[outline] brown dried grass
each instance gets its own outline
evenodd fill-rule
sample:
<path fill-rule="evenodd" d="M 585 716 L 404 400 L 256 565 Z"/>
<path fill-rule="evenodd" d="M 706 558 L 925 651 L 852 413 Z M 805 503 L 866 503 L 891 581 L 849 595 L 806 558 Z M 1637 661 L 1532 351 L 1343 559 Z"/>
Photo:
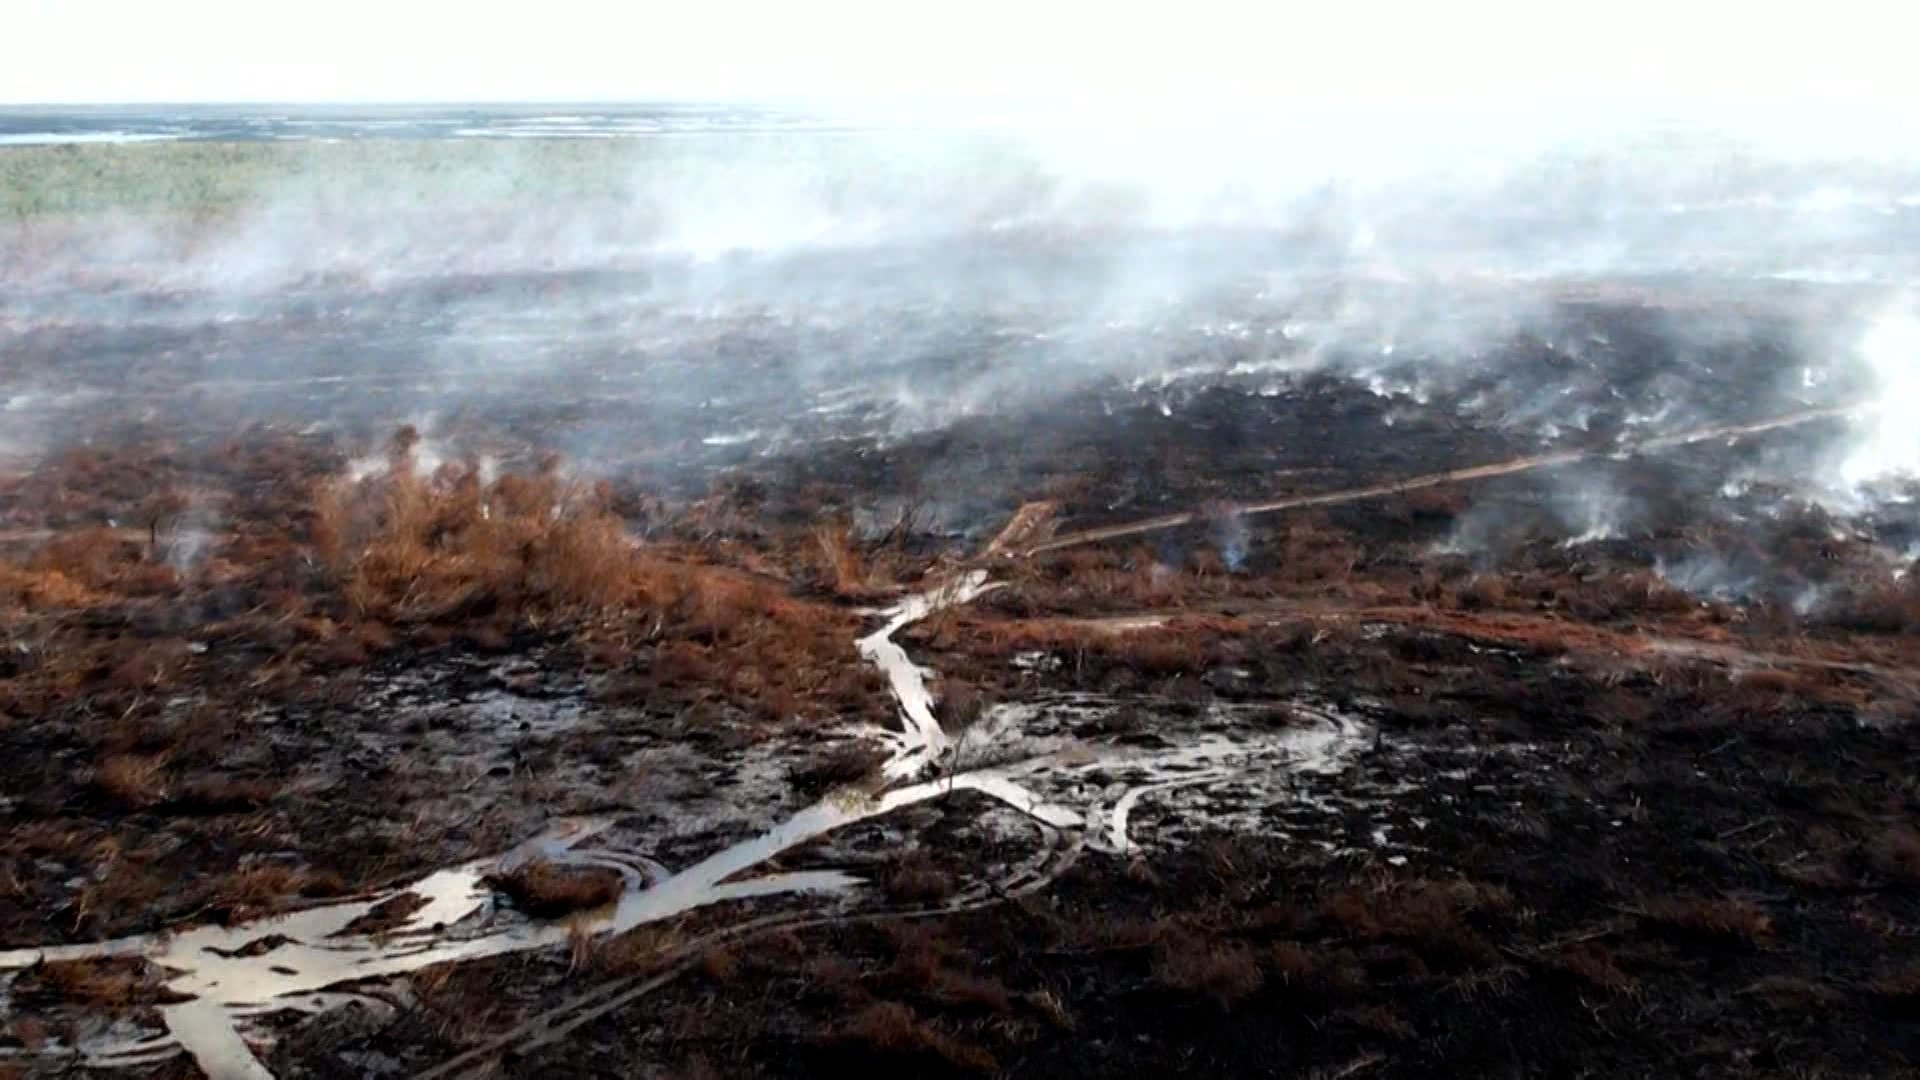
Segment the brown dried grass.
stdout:
<path fill-rule="evenodd" d="M 544 860 L 531 860 L 508 873 L 488 878 L 488 884 L 508 896 L 518 909 L 539 918 L 555 918 L 578 912 L 602 907 L 617 901 L 623 890 L 623 879 L 619 873 L 608 868 L 563 865 Z"/>
<path fill-rule="evenodd" d="M 117 1009 L 138 1005 L 163 1004 L 187 1000 L 186 996 L 165 989 L 163 973 L 139 958 L 119 957 L 60 962 L 43 962 L 24 972 L 14 994 L 24 1004 L 55 1003 Z"/>
<path fill-rule="evenodd" d="M 933 1056 L 958 1069 L 989 1074 L 999 1071 L 998 1061 L 985 1048 L 963 1042 L 916 1015 L 910 1007 L 896 1002 L 878 1002 L 862 1010 L 844 1029 L 842 1037 L 847 1040 L 860 1042 L 881 1050 L 908 1056 Z"/>
<path fill-rule="evenodd" d="M 1265 981 L 1265 973 L 1251 949 L 1238 941 L 1212 940 L 1189 933 L 1174 933 L 1160 941 L 1154 953 L 1152 969 L 1155 982 L 1168 989 L 1210 997 L 1222 1008 L 1229 1008 L 1260 990 Z"/>
<path fill-rule="evenodd" d="M 101 792 L 125 806 L 138 809 L 156 805 L 166 797 L 166 759 L 159 755 L 115 754 L 104 759 L 95 769 L 93 783 Z"/>
<path fill-rule="evenodd" d="M 275 862 L 262 862 L 248 866 L 222 882 L 208 907 L 209 911 L 228 924 L 235 924 L 285 909 L 296 899 L 319 899 L 344 895 L 348 890 L 347 883 L 337 874 Z"/>
<path fill-rule="evenodd" d="M 1651 899 L 1641 905 L 1640 915 L 1648 923 L 1682 934 L 1726 942 L 1758 944 L 1772 937 L 1774 930 L 1772 919 L 1761 907 L 1747 899 L 1678 895 Z"/>

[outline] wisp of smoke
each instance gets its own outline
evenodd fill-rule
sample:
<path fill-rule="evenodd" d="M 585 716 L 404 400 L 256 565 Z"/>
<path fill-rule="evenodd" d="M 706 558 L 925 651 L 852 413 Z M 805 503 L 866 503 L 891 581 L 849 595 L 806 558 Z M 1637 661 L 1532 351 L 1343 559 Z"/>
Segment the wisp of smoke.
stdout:
<path fill-rule="evenodd" d="M 1243 570 L 1249 553 L 1250 533 L 1243 515 L 1237 507 L 1219 507 L 1211 515 L 1213 536 L 1223 562 L 1231 572 L 1237 573 Z"/>
<path fill-rule="evenodd" d="M 1567 547 L 1620 538 L 1633 512 L 1632 502 L 1603 475 L 1569 475 L 1553 498 L 1555 512 L 1572 534 L 1565 542 Z"/>
<path fill-rule="evenodd" d="M 1752 593 L 1754 583 L 1750 578 L 1735 571 L 1727 560 L 1717 555 L 1705 554 L 1686 558 L 1676 563 L 1670 563 L 1663 559 L 1656 561 L 1655 573 L 1669 584 L 1699 598 L 1725 600 L 1745 599 Z"/>

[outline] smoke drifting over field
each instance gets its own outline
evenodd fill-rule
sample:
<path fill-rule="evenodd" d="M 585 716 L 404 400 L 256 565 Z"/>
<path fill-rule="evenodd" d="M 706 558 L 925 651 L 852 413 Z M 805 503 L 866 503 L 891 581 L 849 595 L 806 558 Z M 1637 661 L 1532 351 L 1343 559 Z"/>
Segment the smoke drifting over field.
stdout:
<path fill-rule="evenodd" d="M 1854 487 L 1895 476 L 1909 476 L 1920 472 L 1920 387 L 1920 317 L 1907 310 L 1893 310 L 1872 321 L 1862 337 L 1857 354 L 1872 378 L 1874 399 L 1879 408 L 1846 455 L 1839 468 L 1841 482 Z"/>
<path fill-rule="evenodd" d="M 1338 123 L 1077 126 L 667 125 L 519 112 L 468 121 L 488 136 L 269 141 L 296 118 L 261 119 L 259 140 L 0 152 L 0 831 L 12 876 L 0 902 L 0 998 L 20 1012 L 0 1059 L 152 1067 L 183 1050 L 222 1077 L 348 1068 L 453 1076 L 507 1053 L 506 1069 L 699 1073 L 714 1061 L 811 1075 L 891 1068 L 1108 1074 L 1650 1072 L 1711 1028 L 1700 1069 L 1875 1072 L 1920 981 L 1886 942 L 1920 917 L 1920 808 L 1901 781 L 1920 748 L 1920 418 L 1919 173 L 1891 152 L 1859 157 L 1686 133 Z M 1204 1019 L 1187 1042 L 1130 1038 L 1169 1016 Z M 1000 907 L 1046 889 L 1054 919 Z"/>
<path fill-rule="evenodd" d="M 136 388 L 162 410 L 371 430 L 404 420 L 547 409 L 566 449 L 611 471 L 639 463 L 696 481 L 748 461 L 803 456 L 826 439 L 887 445 L 1093 393 L 1109 409 L 1145 400 L 1169 417 L 1217 386 L 1274 396 L 1325 374 L 1365 387 L 1382 402 L 1378 424 L 1346 437 L 1391 441 L 1395 424 L 1432 409 L 1548 447 L 1583 446 L 1870 397 L 1885 411 L 1813 458 L 1765 463 L 1796 490 L 1837 504 L 1920 463 L 1911 435 L 1913 334 L 1902 296 L 1919 275 L 1920 171 L 1892 152 L 1861 158 L 1685 131 L 1575 130 L 1345 118 L 1227 128 L 1028 127 L 858 128 L 558 143 L 523 140 L 135 148 L 154 189 L 118 196 L 156 209 L 110 216 L 27 216 L 7 228 L 5 336 L 18 357 L 5 385 L 10 415 L 90 394 L 118 402 Z M 1575 479 L 1556 505 L 1571 540 L 1608 538 L 1632 527 L 1633 501 L 1602 478 Z M 20 457 L 86 436 L 90 408 L 46 406 L 48 418 L 12 426 L 6 449 Z M 1624 342 L 1580 308 L 1603 303 L 1654 304 L 1660 339 Z M 1743 401 L 1724 398 L 1734 367 L 1752 371 Z M 208 175 L 248 177 L 195 204 Z"/>

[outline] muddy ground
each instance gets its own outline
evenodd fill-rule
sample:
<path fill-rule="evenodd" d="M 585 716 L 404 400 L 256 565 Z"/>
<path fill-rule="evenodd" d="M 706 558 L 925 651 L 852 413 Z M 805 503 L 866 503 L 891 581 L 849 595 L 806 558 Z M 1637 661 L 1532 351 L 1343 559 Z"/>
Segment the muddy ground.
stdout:
<path fill-rule="evenodd" d="M 1642 439 L 1852 403 L 1863 383 L 1806 375 L 1814 361 L 1778 315 L 1804 297 L 1712 306 L 1569 300 L 1557 340 L 1524 334 L 1460 367 L 1259 365 L 1256 345 L 1214 337 L 1201 374 L 1106 375 L 921 429 L 885 403 L 817 414 L 771 443 L 713 437 L 767 429 L 781 393 L 839 395 L 831 380 L 754 381 L 783 363 L 746 325 L 729 345 L 759 359 L 724 405 L 656 403 L 632 440 L 591 421 L 619 408 L 570 377 L 532 406 L 519 379 L 481 388 L 423 438 L 343 383 L 260 402 L 88 331 L 37 323 L 16 341 L 37 389 L 95 425 L 48 422 L 0 490 L 5 653 L 0 655 L 2 1068 L 36 1076 L 111 1064 L 132 1075 L 388 1076 L 421 1074 L 798 1076 L 887 1067 L 920 1075 L 1901 1076 L 1919 1067 L 1920 797 L 1914 786 L 1920 595 L 1908 571 L 1916 524 L 1897 485 L 1847 509 L 1810 500 L 1788 481 L 1846 440 L 1856 420 L 1832 413 L 1769 432 L 1633 452 Z M 1261 516 L 1239 505 L 1553 453 L 1595 451 L 1567 465 Z M 234 927 L 227 986 L 86 950 L 104 940 L 159 958 L 155 931 Z M 204 359 L 284 338 L 285 327 L 194 321 L 170 347 Z M 995 587 L 894 622 L 904 669 L 871 644 L 894 605 L 972 572 Z M 251 1001 L 235 979 L 283 987 L 328 947 L 391 967 Z M 1032 554 L 1045 538 L 1189 509 L 1190 524 Z M 425 874 L 470 865 L 445 925 L 415 921 Z M 822 812 L 831 823 L 736 867 L 727 858 Z M 1018 508 L 1040 502 L 1029 533 L 989 546 Z M 299 920 L 333 911 L 356 919 L 317 937 Z M 550 863 L 566 887 L 530 885 L 525 859 Z M 191 1006 L 216 999 L 226 1011 L 209 1039 Z M 622 451 L 582 464 L 580 431 Z M 591 841 L 537 839 L 588 821 Z"/>

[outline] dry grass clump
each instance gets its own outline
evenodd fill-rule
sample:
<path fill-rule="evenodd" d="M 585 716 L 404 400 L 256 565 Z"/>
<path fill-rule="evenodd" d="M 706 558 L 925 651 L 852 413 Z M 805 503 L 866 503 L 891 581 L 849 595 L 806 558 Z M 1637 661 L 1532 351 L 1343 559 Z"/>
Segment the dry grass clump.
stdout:
<path fill-rule="evenodd" d="M 1014 564 L 1016 593 L 1034 603 L 1040 612 L 1088 612 L 1178 606 L 1212 595 L 1224 595 L 1231 586 L 1217 575 L 1210 577 L 1193 569 L 1184 570 L 1161 560 L 1151 548 L 1143 547 L 1122 550 L 1102 545 L 1063 549 L 1023 564 Z"/>
<path fill-rule="evenodd" d="M 128 725 L 110 732 L 101 757 L 91 776 L 91 787 L 126 810 L 157 810 L 174 814 L 221 814 L 256 809 L 271 802 L 279 788 L 271 781 L 216 772 L 180 777 L 179 758 L 199 756 L 195 745 L 200 734 L 189 727 L 139 726 Z M 157 744 L 159 752 L 145 752 Z"/>
<path fill-rule="evenodd" d="M 1188 933 L 1173 933 L 1162 939 L 1155 950 L 1151 968 L 1156 983 L 1171 990 L 1211 997 L 1221 1008 L 1229 1008 L 1260 990 L 1265 982 L 1265 973 L 1252 950 L 1241 942 L 1205 939 Z"/>
<path fill-rule="evenodd" d="M 1503 608 L 1509 605 L 1509 591 L 1505 581 L 1496 576 L 1480 574 L 1453 590 L 1453 605 L 1465 611 L 1478 611 Z"/>
<path fill-rule="evenodd" d="M 114 836 L 101 837 L 97 830 L 71 831 L 60 825 L 53 835 L 38 838 L 57 859 L 85 861 L 95 868 L 91 877 L 61 915 L 62 919 L 70 917 L 75 934 L 98 935 L 108 920 L 128 912 L 146 912 L 159 907 L 179 891 L 181 882 L 177 865 L 169 865 L 151 850 L 129 848 Z"/>
<path fill-rule="evenodd" d="M 851 599 L 868 599 L 885 594 L 893 585 L 892 575 L 858 544 L 851 525 L 843 521 L 820 523 L 811 533 L 815 577 L 835 596 Z"/>
<path fill-rule="evenodd" d="M 276 862 L 260 862 L 247 867 L 222 882 L 206 910 L 222 922 L 235 924 L 285 909 L 294 899 L 323 899 L 343 895 L 349 891 L 348 883 L 339 875 Z"/>
<path fill-rule="evenodd" d="M 1809 670 L 1794 670 L 1783 668 L 1754 668 L 1738 672 L 1733 681 L 1740 688 L 1753 694 L 1775 696 L 1814 696 L 1826 681 L 1830 681 L 1829 675 Z"/>
<path fill-rule="evenodd" d="M 895 1002 L 878 1002 L 862 1010 L 841 1032 L 842 1040 L 862 1043 L 883 1051 L 909 1056 L 932 1056 L 958 1069 L 988 1074 L 999 1072 L 999 1066 L 992 1054 L 983 1047 L 963 1042 L 921 1018 L 909 1006 Z"/>
<path fill-rule="evenodd" d="M 861 697 L 865 684 L 845 661 L 851 615 L 793 599 L 776 580 L 705 561 L 698 551 L 641 544 L 630 535 L 607 486 L 572 481 L 551 461 L 536 472 L 484 480 L 477 466 L 450 464 L 427 476 L 417 474 L 405 450 L 398 450 L 385 473 L 353 483 L 329 482 L 317 496 L 310 536 L 356 626 L 401 629 L 420 640 L 456 642 L 483 653 L 510 648 L 514 627 L 592 629 L 595 654 L 620 667 L 631 661 L 650 683 L 721 695 L 770 719 L 785 720 L 810 709 L 825 713 Z M 379 644 L 362 635 L 328 653 L 336 665 L 352 666 Z"/>
<path fill-rule="evenodd" d="M 1656 898 L 1641 904 L 1639 915 L 1648 923 L 1680 934 L 1731 943 L 1757 944 L 1770 938 L 1774 931 L 1772 918 L 1758 905 L 1743 899 L 1684 895 Z"/>
<path fill-rule="evenodd" d="M 903 924 L 887 930 L 894 952 L 894 962 L 884 975 L 895 989 L 925 997 L 943 1006 L 969 1008 L 997 1014 L 1007 1014 L 1013 1010 L 1015 994 L 998 980 L 966 969 L 967 957 L 956 955 L 943 939 L 919 924 Z M 930 887 L 950 893 L 953 882 L 930 881 Z M 923 863 L 918 869 L 922 874 L 930 873 L 930 867 Z"/>
<path fill-rule="evenodd" d="M 1639 992 L 1639 984 L 1632 976 L 1620 967 L 1613 956 L 1599 946 L 1591 944 L 1577 944 L 1563 949 L 1545 960 L 1546 965 L 1582 982 L 1613 994 L 1630 998 Z"/>
<path fill-rule="evenodd" d="M 67 962 L 42 962 L 22 973 L 14 988 L 14 997 L 19 1004 L 32 1006 L 51 1004 L 84 1005 L 115 1009 L 138 1005 L 158 1005 L 187 1000 L 187 996 L 172 992 L 165 987 L 163 973 L 139 957 L 111 957 Z"/>
<path fill-rule="evenodd" d="M 1585 582 L 1561 575 L 1544 583 L 1530 583 L 1530 591 L 1549 590 L 1570 613 L 1581 620 L 1598 622 L 1656 615 L 1676 616 L 1701 610 L 1701 602 L 1689 593 L 1672 585 L 1652 572 L 1637 570 L 1620 573 L 1610 573 Z"/>
<path fill-rule="evenodd" d="M 0 565 L 0 608 L 12 607 L 31 612 L 83 608 L 100 602 L 102 595 L 57 570 Z"/>
<path fill-rule="evenodd" d="M 164 800 L 167 794 L 166 777 L 166 759 L 159 755 L 117 754 L 106 758 L 95 768 L 93 783 L 101 792 L 122 805 L 136 809 L 151 807 Z"/>
<path fill-rule="evenodd" d="M 1801 708 L 1817 703 L 1829 704 L 1856 712 L 1866 710 L 1877 697 L 1863 680 L 1843 672 L 1809 665 L 1802 667 L 1755 668 L 1736 671 L 1728 676 L 1724 692 L 1718 696 L 1717 704 L 1732 712 L 1760 715 Z"/>
<path fill-rule="evenodd" d="M 1298 589 L 1325 595 L 1350 595 L 1354 588 L 1355 571 L 1367 560 L 1368 555 L 1358 537 L 1334 525 L 1323 512 L 1311 512 L 1288 516 L 1269 545 L 1273 550 L 1273 579 L 1290 591 Z"/>
<path fill-rule="evenodd" d="M 169 474 L 178 464 L 177 450 L 164 443 L 140 448 L 101 445 L 69 448 L 53 457 L 32 475 L 19 494 L 32 499 L 52 522 L 64 524 L 117 517 L 123 520 L 139 520 L 141 510 L 150 505 L 159 507 L 172 488 Z"/>
<path fill-rule="evenodd" d="M 31 569 L 44 574 L 56 574 L 85 589 L 105 591 L 124 584 L 143 562 L 141 545 L 128 539 L 116 530 L 104 527 L 84 527 L 58 532 L 34 554 L 29 563 Z"/>
<path fill-rule="evenodd" d="M 604 977 L 615 977 L 654 970 L 682 944 L 678 931 L 670 927 L 658 926 L 644 926 L 623 934 L 596 939 L 591 958 L 592 969 Z"/>
<path fill-rule="evenodd" d="M 28 612 L 55 612 L 96 606 L 111 598 L 153 598 L 173 595 L 179 590 L 179 576 L 172 567 L 152 561 L 150 547 L 124 532 L 102 526 L 82 526 L 56 532 L 37 548 L 0 563 L 0 611 L 10 606 Z"/>
<path fill-rule="evenodd" d="M 1427 960 L 1451 968 L 1472 968 L 1498 963 L 1499 953 L 1474 925 L 1472 920 L 1503 914 L 1512 909 L 1512 897 L 1502 888 L 1463 880 L 1439 881 L 1418 879 L 1402 882 L 1384 882 L 1375 887 L 1352 887 L 1325 897 L 1320 905 L 1321 916 L 1347 933 L 1366 940 L 1394 939 L 1416 946 Z"/>
<path fill-rule="evenodd" d="M 1182 634 L 1168 626 L 1155 632 L 1107 635 L 1090 643 L 1089 653 L 1112 664 L 1123 666 L 1148 677 L 1163 676 L 1195 675 L 1205 672 L 1211 665 L 1209 642 L 1196 636 Z"/>
<path fill-rule="evenodd" d="M 624 889 L 623 877 L 611 868 L 560 864 L 544 860 L 530 860 L 507 873 L 488 877 L 487 883 L 508 897 L 519 910 L 539 918 L 556 918 L 576 912 L 599 908 L 617 901 Z"/>
<path fill-rule="evenodd" d="M 485 483 L 477 466 L 447 465 L 430 476 L 418 476 L 406 454 L 397 454 L 385 475 L 326 485 L 316 497 L 311 529 L 313 547 L 337 574 L 341 592 L 355 613 L 394 622 L 420 622 L 506 608 L 601 610 L 666 599 L 648 592 L 666 585 L 642 561 L 622 522 L 608 510 L 606 490 L 569 482 L 554 469 L 528 476 L 510 474 Z"/>
<path fill-rule="evenodd" d="M 113 662 L 106 679 L 108 688 L 126 692 L 157 692 L 173 684 L 191 662 L 186 644 L 176 638 L 133 649 Z"/>
<path fill-rule="evenodd" d="M 1201 674 L 1221 664 L 1240 659 L 1241 642 L 1256 629 L 1244 620 L 1224 616 L 1176 615 L 1151 625 L 1121 626 L 1066 619 L 1030 619 L 1010 621 L 983 621 L 964 618 L 949 619 L 933 632 L 940 647 L 962 646 L 977 655 L 1003 657 L 1029 652 L 1055 653 L 1067 659 L 1076 672 L 1095 677 L 1109 670 L 1126 669 L 1151 678 Z"/>
<path fill-rule="evenodd" d="M 325 686 L 315 673 L 359 669 L 399 643 L 491 653 L 532 638 L 571 634 L 605 667 L 621 668 L 642 693 L 666 684 L 727 701 L 770 719 L 840 714 L 869 706 L 868 683 L 846 657 L 853 615 L 791 597 L 776 566 L 759 573 L 713 562 L 755 563 L 750 553 L 638 543 L 622 516 L 635 500 L 569 476 L 555 460 L 496 476 L 475 461 L 422 470 L 416 432 L 403 428 L 377 472 L 346 477 L 326 448 L 290 440 L 236 444 L 193 466 L 220 476 L 236 491 L 222 513 L 230 528 L 215 552 L 184 582 L 156 558 L 147 530 L 81 525 L 59 530 L 37 549 L 0 560 L 0 617 L 30 649 L 11 648 L 0 661 L 0 708 L 6 717 L 37 716 L 82 698 L 99 714 L 138 717 L 159 708 L 172 688 L 253 649 L 274 654 L 237 689 L 264 697 L 311 697 Z M 173 489 L 159 474 L 127 487 L 125 506 L 102 486 L 147 467 L 138 454 L 86 455 L 49 471 L 39 493 L 68 507 L 41 512 L 44 522 L 130 520 L 134 509 L 169 515 L 178 499 L 149 497 Z M 846 592 L 871 591 L 889 576 L 841 530 L 820 535 L 844 550 L 839 585 Z M 151 804 L 160 794 L 113 780 L 132 804 Z M 181 634 L 186 626 L 213 651 L 190 651 Z"/>

